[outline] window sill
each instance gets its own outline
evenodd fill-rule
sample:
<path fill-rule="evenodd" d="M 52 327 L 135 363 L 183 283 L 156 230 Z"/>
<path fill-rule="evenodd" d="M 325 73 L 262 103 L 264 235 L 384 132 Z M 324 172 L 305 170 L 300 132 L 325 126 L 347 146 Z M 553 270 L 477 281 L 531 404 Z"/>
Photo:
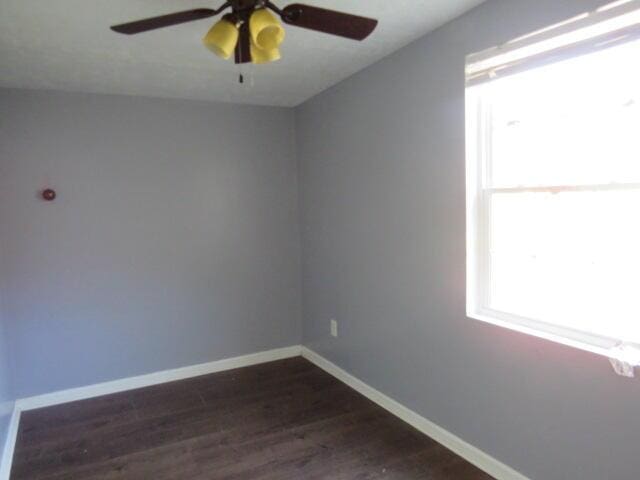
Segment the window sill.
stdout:
<path fill-rule="evenodd" d="M 640 366 L 640 346 L 633 344 L 627 344 L 618 340 L 608 338 L 569 329 L 497 311 L 485 309 L 487 310 L 467 310 L 467 317 L 487 323 L 530 335 L 550 341 L 575 348 L 606 357 L 610 360 L 617 374 L 625 376 L 633 376 L 634 368 Z"/>

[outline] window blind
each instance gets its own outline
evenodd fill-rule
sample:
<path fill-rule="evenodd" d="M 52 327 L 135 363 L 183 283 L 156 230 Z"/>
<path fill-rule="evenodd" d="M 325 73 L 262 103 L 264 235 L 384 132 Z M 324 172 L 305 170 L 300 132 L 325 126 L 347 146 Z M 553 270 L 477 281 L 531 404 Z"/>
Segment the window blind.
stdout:
<path fill-rule="evenodd" d="M 635 40 L 640 40 L 640 0 L 626 0 L 615 2 L 556 25 L 467 57 L 466 68 L 466 82 L 468 87 L 490 81 L 537 67 L 605 49 Z"/>

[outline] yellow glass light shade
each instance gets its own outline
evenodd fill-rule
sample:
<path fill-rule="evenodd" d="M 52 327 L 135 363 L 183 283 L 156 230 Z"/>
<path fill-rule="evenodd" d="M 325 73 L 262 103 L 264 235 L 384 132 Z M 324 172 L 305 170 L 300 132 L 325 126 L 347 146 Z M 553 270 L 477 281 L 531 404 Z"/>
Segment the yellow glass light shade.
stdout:
<path fill-rule="evenodd" d="M 274 48 L 269 50 L 265 50 L 257 47 L 252 40 L 251 43 L 250 50 L 252 63 L 257 64 L 263 64 L 275 61 L 281 58 L 280 52 L 278 48 Z"/>
<path fill-rule="evenodd" d="M 270 51 L 278 48 L 285 38 L 285 31 L 281 24 L 271 12 L 263 8 L 254 11 L 249 20 L 249 27 L 252 41 L 254 42 L 255 46 L 263 50 Z"/>
<path fill-rule="evenodd" d="M 203 44 L 216 55 L 224 59 L 229 59 L 234 52 L 239 38 L 239 32 L 237 26 L 225 19 L 222 19 L 215 24 L 209 31 L 203 39 Z"/>

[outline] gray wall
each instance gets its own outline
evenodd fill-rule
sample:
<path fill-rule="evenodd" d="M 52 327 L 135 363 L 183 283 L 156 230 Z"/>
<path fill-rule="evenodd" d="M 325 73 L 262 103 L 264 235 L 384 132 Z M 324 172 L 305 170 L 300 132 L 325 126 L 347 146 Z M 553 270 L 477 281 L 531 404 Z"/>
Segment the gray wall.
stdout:
<path fill-rule="evenodd" d="M 464 56 L 574 15 L 603 2 L 580 0 L 502 0 L 487 3 L 304 104 L 297 111 L 303 253 L 303 296 L 304 342 L 345 369 L 533 479 L 637 480 L 640 470 L 640 416 L 638 412 L 640 381 L 616 377 L 606 359 L 465 318 L 465 285 Z M 329 318 L 339 320 L 340 338 L 329 337 Z"/>
<path fill-rule="evenodd" d="M 7 346 L 4 329 L 4 320 L 0 312 L 0 459 L 6 442 L 10 419 L 13 412 L 14 403 L 14 399 L 9 382 L 9 358 L 7 350 Z M 2 300 L 0 297 L 0 305 Z"/>
<path fill-rule="evenodd" d="M 15 391 L 17 398 L 300 343 L 299 244 L 294 126 L 292 110 L 125 97 L 2 90 L 0 94 L 0 242 L 4 251 L 0 263 L 0 281 Z M 56 188 L 60 197 L 48 204 L 37 197 L 38 190 L 49 185 Z"/>

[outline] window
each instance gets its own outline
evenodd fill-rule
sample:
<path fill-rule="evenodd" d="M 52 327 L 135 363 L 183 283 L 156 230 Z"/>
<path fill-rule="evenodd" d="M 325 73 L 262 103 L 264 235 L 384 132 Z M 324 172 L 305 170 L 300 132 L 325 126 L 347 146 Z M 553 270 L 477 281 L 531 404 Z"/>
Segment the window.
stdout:
<path fill-rule="evenodd" d="M 467 310 L 468 316 L 616 358 L 630 365 L 640 365 L 640 2 L 635 0 L 616 3 L 551 28 L 469 57 L 467 65 L 467 184 L 468 252 Z"/>

